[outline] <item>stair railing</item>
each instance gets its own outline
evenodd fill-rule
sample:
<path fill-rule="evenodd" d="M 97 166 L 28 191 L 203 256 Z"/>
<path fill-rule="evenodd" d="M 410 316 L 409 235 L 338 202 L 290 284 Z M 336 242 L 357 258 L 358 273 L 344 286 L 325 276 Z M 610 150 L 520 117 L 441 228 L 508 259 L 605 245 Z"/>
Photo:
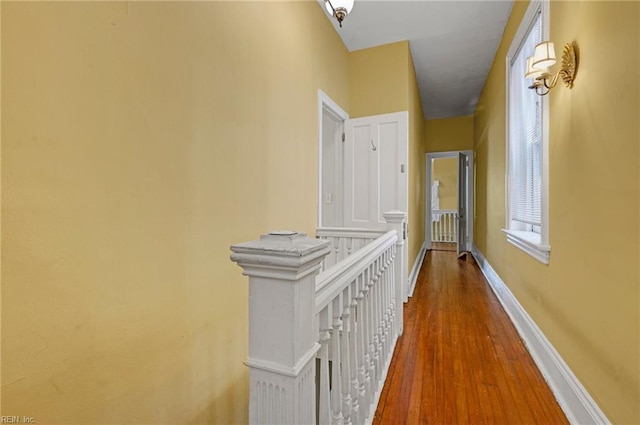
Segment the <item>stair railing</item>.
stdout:
<path fill-rule="evenodd" d="M 249 355 L 247 361 L 250 383 L 249 420 L 251 424 L 317 424 L 350 425 L 371 424 L 396 342 L 403 329 L 403 307 L 406 273 L 403 267 L 404 223 L 407 214 L 401 212 L 384 213 L 389 230 L 355 251 L 348 256 L 318 273 L 325 258 L 333 252 L 332 241 L 314 238 L 295 232 L 271 232 L 258 240 L 232 246 L 232 260 L 238 263 L 249 278 Z"/>

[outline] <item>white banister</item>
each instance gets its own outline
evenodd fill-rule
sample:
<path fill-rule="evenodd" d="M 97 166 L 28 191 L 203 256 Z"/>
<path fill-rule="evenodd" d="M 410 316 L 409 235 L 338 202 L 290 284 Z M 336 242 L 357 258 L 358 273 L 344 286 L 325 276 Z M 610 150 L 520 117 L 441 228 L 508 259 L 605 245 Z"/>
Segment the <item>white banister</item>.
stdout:
<path fill-rule="evenodd" d="M 341 372 L 342 398 L 342 406 L 344 421 L 344 425 L 351 425 L 353 417 L 353 406 L 350 389 L 351 369 L 351 353 L 349 340 L 351 335 L 355 335 L 355 328 L 352 333 L 350 320 L 351 318 L 351 283 L 344 290 L 341 296 L 342 314 L 342 323 L 343 329 L 341 333 L 340 345 L 341 349 L 342 368 Z"/>
<path fill-rule="evenodd" d="M 458 214 L 456 210 L 431 210 L 432 222 L 432 242 L 457 242 L 457 226 Z"/>
<path fill-rule="evenodd" d="M 296 424 L 371 425 L 397 339 L 402 331 L 403 302 L 406 290 L 403 263 L 403 250 L 406 234 L 405 224 L 406 214 L 401 212 L 384 213 L 387 224 L 387 232 L 356 229 L 318 229 L 318 236 L 328 240 L 312 239 L 296 232 L 276 232 L 262 236 L 260 240 L 232 246 L 232 260 L 237 262 L 249 278 L 249 355 L 247 363 L 250 369 L 250 424 Z M 325 257 L 336 255 L 343 247 L 347 256 L 318 274 Z"/>
<path fill-rule="evenodd" d="M 319 348 L 316 324 L 311 312 L 315 311 L 315 278 L 322 260 L 329 252 L 329 242 L 308 238 L 303 234 L 292 232 L 275 232 L 264 236 L 259 240 L 231 246 L 233 260 L 243 268 L 243 273 L 249 277 L 249 354 L 248 359 L 250 386 L 250 403 L 249 420 L 251 424 L 315 424 L 315 357 Z"/>
<path fill-rule="evenodd" d="M 316 228 L 316 235 L 319 239 L 330 240 L 332 252 L 328 255 L 323 263 L 323 269 L 327 269 L 379 237 L 386 231 L 373 229 L 355 228 L 325 227 Z"/>

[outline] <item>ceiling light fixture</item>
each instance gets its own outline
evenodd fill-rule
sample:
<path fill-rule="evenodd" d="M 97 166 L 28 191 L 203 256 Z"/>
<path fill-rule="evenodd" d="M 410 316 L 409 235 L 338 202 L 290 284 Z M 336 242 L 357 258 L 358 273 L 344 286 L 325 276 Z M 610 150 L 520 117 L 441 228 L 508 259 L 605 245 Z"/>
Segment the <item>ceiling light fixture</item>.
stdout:
<path fill-rule="evenodd" d="M 333 0 L 333 2 L 330 0 L 324 0 L 327 11 L 334 17 L 335 17 L 341 28 L 342 26 L 342 22 L 345 18 L 351 11 L 354 4 L 354 0 Z"/>
<path fill-rule="evenodd" d="M 539 96 L 543 96 L 549 93 L 551 89 L 556 86 L 558 78 L 561 76 L 564 83 L 568 88 L 572 88 L 577 70 L 578 64 L 576 53 L 576 49 L 573 43 L 568 43 L 564 45 L 561 61 L 561 69 L 554 75 L 549 72 L 548 68 L 556 63 L 554 44 L 548 41 L 545 41 L 535 46 L 534 55 L 527 58 L 525 78 L 533 78 L 534 82 L 529 88 L 534 89 Z"/>

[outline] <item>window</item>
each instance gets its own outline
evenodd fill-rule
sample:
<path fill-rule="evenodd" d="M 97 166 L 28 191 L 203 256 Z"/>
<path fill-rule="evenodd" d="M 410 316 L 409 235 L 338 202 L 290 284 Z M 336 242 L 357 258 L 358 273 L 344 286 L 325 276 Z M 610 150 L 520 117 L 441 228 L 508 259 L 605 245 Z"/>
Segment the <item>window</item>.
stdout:
<path fill-rule="evenodd" d="M 507 185 L 507 221 L 505 231 L 508 241 L 544 263 L 548 265 L 550 248 L 548 244 L 548 212 L 547 144 L 548 136 L 547 115 L 548 103 L 546 97 L 539 97 L 534 90 L 528 89 L 528 83 L 524 76 L 526 69 L 526 58 L 532 55 L 536 44 L 540 43 L 545 38 L 548 5 L 538 1 L 532 1 L 517 33 L 507 56 L 507 142 L 508 146 L 507 165 L 508 174 Z"/>

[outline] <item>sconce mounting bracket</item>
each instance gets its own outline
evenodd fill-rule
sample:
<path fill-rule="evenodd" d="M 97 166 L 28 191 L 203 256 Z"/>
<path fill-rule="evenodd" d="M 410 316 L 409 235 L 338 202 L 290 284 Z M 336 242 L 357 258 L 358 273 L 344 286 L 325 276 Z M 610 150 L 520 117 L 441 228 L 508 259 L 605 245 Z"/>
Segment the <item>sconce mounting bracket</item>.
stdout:
<path fill-rule="evenodd" d="M 561 61 L 561 67 L 560 74 L 564 83 L 568 88 L 572 88 L 576 73 L 578 64 L 577 61 L 576 49 L 573 43 L 568 43 L 564 45 Z"/>

